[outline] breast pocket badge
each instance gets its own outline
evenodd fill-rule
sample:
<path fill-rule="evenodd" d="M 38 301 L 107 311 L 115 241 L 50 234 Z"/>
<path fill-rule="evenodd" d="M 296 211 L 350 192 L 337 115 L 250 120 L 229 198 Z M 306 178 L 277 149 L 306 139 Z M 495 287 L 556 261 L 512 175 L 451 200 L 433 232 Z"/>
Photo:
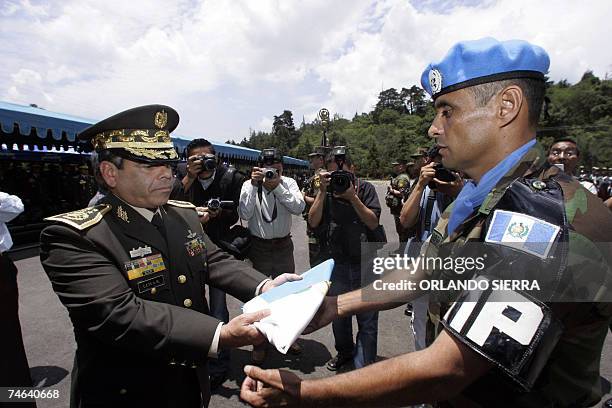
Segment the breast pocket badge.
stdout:
<path fill-rule="evenodd" d="M 201 235 L 197 235 L 196 237 L 192 239 L 185 243 L 186 250 L 189 256 L 192 257 L 202 254 L 205 250 L 205 243 Z"/>

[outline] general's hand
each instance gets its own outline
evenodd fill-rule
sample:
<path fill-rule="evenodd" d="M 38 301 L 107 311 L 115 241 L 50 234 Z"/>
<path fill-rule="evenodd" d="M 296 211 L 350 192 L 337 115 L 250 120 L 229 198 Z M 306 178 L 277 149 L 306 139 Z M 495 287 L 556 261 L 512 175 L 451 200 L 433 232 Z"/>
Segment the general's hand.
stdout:
<path fill-rule="evenodd" d="M 283 284 L 287 282 L 300 280 L 304 279 L 300 275 L 289 273 L 284 273 L 272 280 L 267 281 L 262 288 L 261 293 L 265 293 L 266 291 Z"/>
<path fill-rule="evenodd" d="M 434 169 L 435 162 L 431 162 L 421 168 L 418 183 L 419 184 L 421 188 L 423 188 L 428 185 L 430 181 L 434 179 L 435 175 L 435 167 Z"/>
<path fill-rule="evenodd" d="M 303 332 L 304 335 L 311 333 L 319 329 L 326 326 L 338 317 L 338 311 L 337 296 L 326 296 L 323 301 L 317 312 L 311 321 L 308 325 Z"/>
<path fill-rule="evenodd" d="M 249 404 L 254 407 L 268 407 L 303 406 L 300 402 L 301 387 L 302 379 L 293 373 L 283 370 L 262 370 L 261 368 L 248 365 L 244 367 L 244 371 L 247 376 L 243 382 L 241 387 L 240 398 Z"/>
<path fill-rule="evenodd" d="M 199 156 L 195 155 L 194 156 L 190 156 L 188 159 L 187 166 L 188 177 L 192 179 L 195 179 L 202 170 L 202 160 L 199 160 Z"/>
<path fill-rule="evenodd" d="M 252 313 L 246 313 L 236 317 L 222 326 L 219 339 L 219 348 L 234 348 L 252 344 L 256 345 L 261 343 L 266 339 L 252 323 L 259 321 L 270 315 L 270 310 L 266 309 Z"/>
<path fill-rule="evenodd" d="M 263 182 L 264 176 L 264 174 L 261 168 L 257 167 L 253 167 L 251 174 L 251 181 L 252 185 L 256 186 L 261 182 Z"/>

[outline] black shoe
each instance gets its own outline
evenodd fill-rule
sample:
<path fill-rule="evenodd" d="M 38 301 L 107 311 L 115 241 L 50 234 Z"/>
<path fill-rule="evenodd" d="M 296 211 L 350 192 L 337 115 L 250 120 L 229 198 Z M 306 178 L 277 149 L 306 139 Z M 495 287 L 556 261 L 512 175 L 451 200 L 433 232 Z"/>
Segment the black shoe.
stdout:
<path fill-rule="evenodd" d="M 338 354 L 327 362 L 326 366 L 328 370 L 332 371 L 336 371 L 340 369 L 343 365 L 352 361 L 353 357 L 348 355 L 344 355 Z"/>
<path fill-rule="evenodd" d="M 224 373 L 212 374 L 209 377 L 210 383 L 210 387 L 211 391 L 215 391 L 216 390 L 226 381 L 228 377 L 227 372 L 222 372 Z"/>

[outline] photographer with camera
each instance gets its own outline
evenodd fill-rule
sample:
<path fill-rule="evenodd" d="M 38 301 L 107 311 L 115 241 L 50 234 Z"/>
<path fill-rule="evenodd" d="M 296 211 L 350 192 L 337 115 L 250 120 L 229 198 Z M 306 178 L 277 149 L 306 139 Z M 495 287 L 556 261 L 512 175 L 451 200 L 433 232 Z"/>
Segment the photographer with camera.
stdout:
<path fill-rule="evenodd" d="M 426 154 L 425 165 L 421 168 L 419 178 L 402 208 L 400 215 L 400 221 L 405 228 L 415 228 L 415 234 L 406 244 L 405 254 L 412 257 L 418 257 L 422 244 L 429 238 L 442 213 L 460 192 L 463 185 L 463 180 L 458 174 L 443 167 L 438 147 L 434 146 Z M 429 295 L 424 295 L 407 305 L 406 314 L 412 316 L 411 325 L 415 340 L 415 349 L 420 350 L 426 347 L 427 308 L 429 301 Z"/>
<path fill-rule="evenodd" d="M 196 206 L 200 220 L 206 233 L 216 245 L 241 260 L 241 254 L 231 245 L 230 228 L 239 220 L 237 211 L 241 186 L 244 181 L 244 175 L 235 169 L 218 165 L 215 150 L 211 143 L 205 139 L 193 139 L 186 148 L 188 158 L 184 177 L 175 181 L 171 199 L 188 201 Z M 218 359 L 209 359 L 209 367 L 211 390 L 216 389 L 226 380 L 230 362 L 230 355 L 229 350 L 221 349 Z M 209 285 L 209 294 L 210 312 L 212 316 L 227 323 L 229 319 L 225 292 Z"/>
<path fill-rule="evenodd" d="M 331 279 L 330 295 L 337 295 L 361 288 L 361 243 L 370 241 L 369 237 L 378 226 L 381 209 L 378 197 L 373 184 L 355 177 L 352 162 L 345 146 L 338 146 L 333 148 L 327 159 L 327 171 L 320 172 L 320 187 L 309 212 L 308 223 L 313 230 L 326 229 L 329 257 L 334 259 L 335 265 Z M 332 325 L 336 349 L 338 354 L 327 363 L 327 368 L 334 372 L 352 360 L 356 369 L 375 362 L 377 350 L 378 312 L 357 313 L 358 332 L 355 346 L 353 342 L 351 317 L 334 320 Z"/>
<path fill-rule="evenodd" d="M 321 185 L 320 176 L 321 171 L 325 171 L 325 159 L 328 148 L 325 146 L 318 146 L 308 155 L 309 161 L 314 173 L 306 182 L 302 192 L 306 204 L 303 213 L 304 218 L 307 223 L 306 230 L 308 239 L 310 267 L 314 267 L 327 259 L 327 254 L 324 248 L 326 248 L 326 236 L 318 233 L 309 226 L 308 221 L 308 214 Z"/>
<path fill-rule="evenodd" d="M 407 173 L 408 162 L 405 159 L 399 158 L 392 162 L 393 179 L 391 179 L 390 184 L 387 188 L 387 193 L 385 197 L 385 202 L 394 218 L 396 230 L 399 239 L 400 247 L 399 253 L 409 238 L 410 229 L 404 228 L 399 219 L 400 214 L 404 201 L 408 196 L 411 187 L 409 175 Z"/>
<path fill-rule="evenodd" d="M 282 154 L 275 148 L 262 149 L 258 162 L 258 166 L 252 168 L 250 182 L 245 182 L 242 186 L 240 196 L 239 213 L 241 218 L 248 221 L 248 227 L 253 238 L 248 257 L 258 271 L 273 278 L 283 273 L 295 271 L 294 246 L 291 236 L 292 215 L 300 215 L 304 209 L 305 203 L 296 181 L 283 175 L 283 167 Z M 254 364 L 261 364 L 265 358 L 265 348 L 254 349 L 252 359 Z M 301 350 L 298 344 L 294 342 L 289 351 L 294 354 L 299 354 Z"/>

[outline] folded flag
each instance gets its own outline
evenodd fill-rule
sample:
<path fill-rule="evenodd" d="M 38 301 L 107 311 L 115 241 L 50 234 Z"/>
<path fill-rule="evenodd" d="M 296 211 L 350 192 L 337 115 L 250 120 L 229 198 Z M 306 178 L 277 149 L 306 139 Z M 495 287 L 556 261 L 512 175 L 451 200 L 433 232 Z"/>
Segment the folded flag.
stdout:
<path fill-rule="evenodd" d="M 271 314 L 260 321 L 253 323 L 281 353 L 286 354 L 289 348 L 296 340 L 311 321 L 321 304 L 329 289 L 331 273 L 334 267 L 334 260 L 327 260 L 301 275 L 303 280 L 289 282 L 274 288 L 244 304 L 242 309 L 244 313 L 250 313 L 269 308 Z"/>

